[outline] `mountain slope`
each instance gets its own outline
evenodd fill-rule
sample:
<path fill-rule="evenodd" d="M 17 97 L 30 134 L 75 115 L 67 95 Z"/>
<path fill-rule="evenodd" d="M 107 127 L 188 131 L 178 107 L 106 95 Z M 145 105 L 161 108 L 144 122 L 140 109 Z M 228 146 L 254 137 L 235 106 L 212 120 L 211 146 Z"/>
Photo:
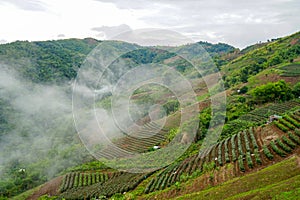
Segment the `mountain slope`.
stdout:
<path fill-rule="evenodd" d="M 182 185 L 197 177 L 201 177 L 205 187 L 211 183 L 218 184 L 233 177 L 241 175 L 282 160 L 284 156 L 295 154 L 298 147 L 299 136 L 296 130 L 300 121 L 298 112 L 292 112 L 281 121 L 267 126 L 259 126 L 269 119 L 269 113 L 278 110 L 280 115 L 299 108 L 299 102 L 295 100 L 281 104 L 270 105 L 273 109 L 256 109 L 266 105 L 253 101 L 252 94 L 253 88 L 266 83 L 262 82 L 252 83 L 252 79 L 262 78 L 276 76 L 276 81 L 282 77 L 286 78 L 287 83 L 299 83 L 298 65 L 297 60 L 300 54 L 299 47 L 300 32 L 287 37 L 256 47 L 251 47 L 241 52 L 230 45 L 222 44 L 213 45 L 205 42 L 199 42 L 213 58 L 224 76 L 228 96 L 226 125 L 231 125 L 223 135 L 219 142 L 207 149 L 202 156 L 198 154 L 203 138 L 195 141 L 187 152 L 173 164 L 153 174 L 135 175 L 124 173 L 119 173 L 105 167 L 97 161 L 90 163 L 91 159 L 82 152 L 84 148 L 71 125 L 72 120 L 70 115 L 67 120 L 53 116 L 48 110 L 44 111 L 49 118 L 40 117 L 36 112 L 20 120 L 19 113 L 13 106 L 13 97 L 0 96 L 1 115 L 0 126 L 6 136 L 16 132 L 22 137 L 15 146 L 7 149 L 19 148 L 23 150 L 27 148 L 35 151 L 34 144 L 26 146 L 22 143 L 32 138 L 44 136 L 43 140 L 34 140 L 39 148 L 42 143 L 50 146 L 50 151 L 46 151 L 41 154 L 35 154 L 36 161 L 29 163 L 23 161 L 27 159 L 14 158 L 13 162 L 1 164 L 0 169 L 6 169 L 5 176 L 0 182 L 0 194 L 9 197 L 46 181 L 47 169 L 55 163 L 61 172 L 65 166 L 70 167 L 82 162 L 87 163 L 68 170 L 57 184 L 55 189 L 60 189 L 56 194 L 69 199 L 104 196 L 117 198 L 142 196 L 141 198 L 152 197 L 168 188 L 177 190 Z M 76 77 L 77 71 L 86 55 L 101 42 L 90 38 L 82 40 L 71 39 L 67 40 L 40 42 L 17 42 L 0 46 L 1 67 L 6 69 L 11 67 L 28 82 L 39 85 L 71 87 L 69 81 Z M 144 47 L 136 51 L 131 52 L 123 56 L 135 65 L 150 63 L 166 63 L 185 73 L 187 64 L 177 59 L 173 59 L 174 54 L 152 48 Z M 199 116 L 200 120 L 200 135 L 204 136 L 211 118 L 209 95 L 201 86 L 197 85 L 197 89 L 202 90 L 198 99 L 204 105 Z M 173 119 L 173 124 L 177 125 L 178 109 L 171 108 L 169 119 Z M 147 96 L 150 92 L 146 90 L 135 93 L 136 97 L 147 100 Z M 177 133 L 176 127 L 169 127 L 174 128 L 166 131 L 167 140 Z M 197 44 L 191 44 L 186 46 L 174 48 L 192 50 Z M 44 106 L 57 98 L 51 98 L 47 96 L 40 101 L 45 102 Z M 204 74 L 212 74 L 216 69 L 204 68 Z M 37 191 L 38 195 L 47 194 L 47 187 Z M 243 123 L 250 121 L 250 114 L 253 120 L 260 118 L 259 123 Z M 47 127 L 47 132 L 35 129 L 37 124 L 43 128 Z M 56 163 L 57 158 L 65 159 L 66 163 Z M 51 177 L 58 176 L 57 171 L 53 172 L 49 169 Z M 244 86 L 248 87 L 241 93 L 236 91 Z M 33 115 L 35 121 L 40 123 L 28 123 Z M 35 101 L 28 101 L 36 107 L 40 104 Z M 245 121 L 238 117 L 248 113 Z M 288 90 L 295 94 L 290 85 L 286 84 Z M 274 100 L 279 101 L 285 101 L 280 96 Z M 141 152 L 154 150 L 147 147 Z M 199 76 L 193 76 L 194 80 L 200 80 Z M 169 100 L 169 96 L 165 96 L 164 101 Z M 55 124 L 56 128 L 51 128 L 50 124 Z M 148 145 L 153 146 L 151 142 L 145 141 Z M 165 140 L 160 146 L 167 145 Z M 53 91 L 47 87 L 44 91 Z M 67 98 L 70 98 L 70 92 L 67 92 Z M 28 137 L 33 132 L 35 137 Z M 78 160 L 68 160 L 73 157 Z M 36 90 L 29 87 L 29 91 Z M 1 133 L 0 140 L 4 139 Z M 14 127 L 21 124 L 18 129 Z M 164 106 L 170 106 L 164 102 Z M 42 156 L 43 160 L 37 160 Z M 44 141 L 51 141 L 50 144 Z"/>
<path fill-rule="evenodd" d="M 264 70 L 277 65 L 284 63 L 288 63 L 292 62 L 299 57 L 300 53 L 300 32 L 293 34 L 293 35 L 278 39 L 261 47 L 248 52 L 246 54 L 239 57 L 233 60 L 226 65 L 222 67 L 222 71 L 224 75 L 225 86 L 228 87 L 233 86 L 240 83 L 246 83 L 249 77 L 255 75 Z"/>
<path fill-rule="evenodd" d="M 91 38 L 85 39 L 72 39 L 53 41 L 35 42 L 21 41 L 0 45 L 0 115 L 0 140 L 1 144 L 0 161 L 0 196 L 10 197 L 24 191 L 34 187 L 54 177 L 66 168 L 85 162 L 91 161 L 91 157 L 81 143 L 74 127 L 71 112 L 72 82 L 76 77 L 78 69 L 88 54 L 102 42 Z M 146 63 L 162 63 L 172 55 L 166 52 L 146 47 L 122 56 L 136 65 Z M 228 45 L 214 45 L 206 43 L 208 49 L 213 55 L 226 53 L 232 48 Z M 116 44 L 124 42 L 110 41 Z M 125 43 L 132 46 L 134 44 Z"/>

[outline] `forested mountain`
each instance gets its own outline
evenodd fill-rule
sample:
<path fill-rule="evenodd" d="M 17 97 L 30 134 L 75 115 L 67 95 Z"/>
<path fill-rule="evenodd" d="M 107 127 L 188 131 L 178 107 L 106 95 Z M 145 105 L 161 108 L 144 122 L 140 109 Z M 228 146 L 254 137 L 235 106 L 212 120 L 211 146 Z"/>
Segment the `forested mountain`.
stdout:
<path fill-rule="evenodd" d="M 257 168 L 269 166 L 275 161 L 280 162 L 285 156 L 294 154 L 299 148 L 299 128 L 300 119 L 299 111 L 300 103 L 297 99 L 300 95 L 300 31 L 290 36 L 251 46 L 243 50 L 222 43 L 214 44 L 203 42 L 175 47 L 143 47 L 133 44 L 119 42 L 120 45 L 134 46 L 138 49 L 125 54 L 121 57 L 133 66 L 145 64 L 165 64 L 172 67 L 198 84 L 193 85 L 196 92 L 200 110 L 197 137 L 187 152 L 170 166 L 149 174 L 135 174 L 116 172 L 93 159 L 80 141 L 73 124 L 72 107 L 72 85 L 82 64 L 90 52 L 102 42 L 91 38 L 36 42 L 20 41 L 0 45 L 0 198 L 6 199 L 35 187 L 58 176 L 40 190 L 37 188 L 24 195 L 31 196 L 35 191 L 37 196 L 48 194 L 60 196 L 53 198 L 80 199 L 97 197 L 107 198 L 111 197 L 133 199 L 139 196 L 146 199 L 173 197 L 177 190 L 178 195 L 188 195 L 179 187 L 182 185 L 193 192 L 199 192 L 189 185 L 195 178 L 200 182 L 206 181 L 201 185 L 194 183 L 201 189 L 229 180 Z M 161 103 L 167 114 L 167 125 L 162 132 L 163 136 L 142 139 L 139 144 L 127 138 L 114 142 L 122 147 L 144 153 L 156 151 L 152 147 L 156 145 L 162 147 L 168 144 L 179 131 L 180 106 L 170 91 L 163 90 L 156 94 L 157 85 L 135 91 L 133 98 L 136 102 L 142 101 L 154 104 Z M 218 142 L 210 147 L 204 154 L 198 156 L 203 139 L 209 128 L 212 115 L 221 116 L 219 112 L 211 113 L 210 97 L 221 91 L 213 87 L 214 94 L 209 93 L 202 79 L 218 79 L 216 71 L 221 73 L 227 95 L 225 124 Z M 199 45 L 205 49 L 217 68 L 211 68 L 200 62 L 203 72 L 199 75 L 190 70 L 191 64 L 180 58 L 174 51 L 186 50 L 191 51 Z M 280 120 L 265 126 L 269 117 L 274 114 L 285 116 Z M 96 104 L 109 108 L 111 101 L 109 96 Z M 266 139 L 273 131 L 276 136 L 271 142 Z M 292 161 L 286 161 L 285 166 L 293 169 Z M 149 117 L 144 117 L 138 123 L 148 123 Z M 282 179 L 271 179 L 278 182 L 287 178 L 282 176 Z M 155 129 L 155 124 L 146 125 Z M 217 129 L 217 123 L 211 127 Z M 289 174 L 291 179 L 296 174 Z M 258 188 L 251 187 L 254 192 Z M 26 199 L 23 195 L 18 199 Z M 130 142 L 132 146 L 124 144 Z"/>
<path fill-rule="evenodd" d="M 8 64 L 15 68 L 19 73 L 35 82 L 40 82 L 44 83 L 49 82 L 61 82 L 72 79 L 76 77 L 76 73 L 81 63 L 88 53 L 99 44 L 99 41 L 92 39 L 86 39 L 82 40 L 76 39 L 70 39 L 66 40 L 38 42 L 19 41 L 7 44 L 0 45 L 0 56 L 1 64 Z"/>

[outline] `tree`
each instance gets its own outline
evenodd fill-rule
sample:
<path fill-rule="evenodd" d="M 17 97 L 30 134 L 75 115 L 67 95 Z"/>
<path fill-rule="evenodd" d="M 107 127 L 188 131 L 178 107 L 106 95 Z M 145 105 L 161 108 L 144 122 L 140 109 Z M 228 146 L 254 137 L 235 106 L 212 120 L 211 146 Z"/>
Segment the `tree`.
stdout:
<path fill-rule="evenodd" d="M 293 88 L 293 93 L 296 97 L 300 97 L 300 82 L 299 82 L 295 84 Z"/>
<path fill-rule="evenodd" d="M 261 102 L 264 103 L 272 101 L 286 101 L 291 99 L 294 97 L 291 89 L 284 80 L 280 80 L 280 81 L 273 83 L 269 83 L 260 86 L 251 91 L 251 93 L 255 101 Z"/>

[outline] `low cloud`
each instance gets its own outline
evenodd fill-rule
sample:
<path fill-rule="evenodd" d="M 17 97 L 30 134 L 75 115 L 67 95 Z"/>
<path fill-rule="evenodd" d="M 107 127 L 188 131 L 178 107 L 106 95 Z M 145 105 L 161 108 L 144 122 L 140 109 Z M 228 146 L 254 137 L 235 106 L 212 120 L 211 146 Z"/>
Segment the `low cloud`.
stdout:
<path fill-rule="evenodd" d="M 4 44 L 9 42 L 6 40 L 2 40 L 4 39 L 0 40 L 0 44 Z"/>
<path fill-rule="evenodd" d="M 70 91 L 72 86 L 64 85 L 45 85 L 34 83 L 26 79 L 13 70 L 13 66 L 5 65 L 0 63 L 0 100 L 1 116 L 6 122 L 9 127 L 3 128 L 4 132 L 0 132 L 0 180 L 10 180 L 9 174 L 4 176 L 2 171 L 10 167 L 10 163 L 15 162 L 19 163 L 17 167 L 21 167 L 39 173 L 45 177 L 51 178 L 59 172 L 80 163 L 83 158 L 88 155 L 84 147 L 80 145 L 80 141 L 76 133 L 73 123 Z M 1 127 L 6 124 L 1 121 Z"/>
<path fill-rule="evenodd" d="M 45 5 L 40 1 L 38 0 L 0 0 L 0 4 L 11 4 L 19 8 L 19 9 L 31 11 L 45 11 L 46 9 Z"/>
<path fill-rule="evenodd" d="M 63 34 L 60 34 L 56 36 L 59 38 L 65 38 L 67 36 Z"/>
<path fill-rule="evenodd" d="M 129 26 L 125 24 L 122 24 L 118 26 L 104 26 L 91 28 L 93 29 L 91 30 L 97 32 L 98 37 L 103 37 L 105 39 L 109 39 L 113 38 L 118 35 L 122 33 L 127 32 L 132 30 Z"/>

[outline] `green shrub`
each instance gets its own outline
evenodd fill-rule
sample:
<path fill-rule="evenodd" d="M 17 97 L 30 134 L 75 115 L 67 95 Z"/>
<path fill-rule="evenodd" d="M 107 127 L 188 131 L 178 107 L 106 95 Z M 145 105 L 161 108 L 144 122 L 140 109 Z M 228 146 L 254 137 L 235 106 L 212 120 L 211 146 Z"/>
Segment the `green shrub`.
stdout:
<path fill-rule="evenodd" d="M 282 124 L 276 121 L 272 122 L 281 130 L 286 133 L 290 130 Z"/>
<path fill-rule="evenodd" d="M 289 100 L 293 98 L 292 90 L 284 80 L 278 80 L 280 81 L 273 83 L 274 82 L 270 82 L 264 85 L 262 85 L 250 91 L 250 94 L 253 96 L 254 100 L 255 101 L 264 103 L 277 100 L 281 101 L 285 101 Z"/>
<path fill-rule="evenodd" d="M 294 133 L 288 132 L 288 135 L 291 140 L 297 144 L 300 145 L 300 138 L 293 134 Z"/>
<path fill-rule="evenodd" d="M 249 130 L 251 141 L 254 148 L 255 149 L 259 148 L 258 147 L 256 139 L 253 132 L 253 128 L 251 127 Z"/>
<path fill-rule="evenodd" d="M 216 166 L 215 162 L 211 162 L 207 163 L 204 163 L 203 166 L 203 172 L 209 172 L 216 168 Z"/>
<path fill-rule="evenodd" d="M 82 183 L 83 175 L 81 172 L 79 175 L 79 181 L 78 186 L 81 187 L 83 186 L 83 181 Z"/>
<path fill-rule="evenodd" d="M 241 155 L 239 155 L 238 162 L 240 170 L 244 172 L 245 170 L 245 168 L 243 160 L 243 156 Z"/>
<path fill-rule="evenodd" d="M 87 186 L 88 173 L 87 175 L 86 172 L 83 176 L 84 180 L 83 178 L 83 186 Z"/>
<path fill-rule="evenodd" d="M 162 180 L 163 182 L 164 177 L 162 174 L 158 179 L 157 184 L 156 182 L 155 190 L 159 190 L 161 186 Z M 182 175 L 183 175 L 183 174 L 182 173 Z"/>
<path fill-rule="evenodd" d="M 62 182 L 60 186 L 60 190 L 59 188 L 60 192 L 63 192 L 65 189 L 65 187 L 67 179 L 68 174 L 64 176 Z"/>
<path fill-rule="evenodd" d="M 266 145 L 264 145 L 263 148 L 264 153 L 266 157 L 270 160 L 273 160 L 274 157 Z"/>
<path fill-rule="evenodd" d="M 96 182 L 96 173 L 92 173 L 92 184 L 95 184 Z"/>
<path fill-rule="evenodd" d="M 297 145 L 295 143 L 285 136 L 283 136 L 282 139 L 290 148 L 294 149 Z"/>
<path fill-rule="evenodd" d="M 235 139 L 236 135 L 235 135 L 231 137 L 231 141 L 232 151 L 232 160 L 233 162 L 237 160 L 236 151 Z"/>
<path fill-rule="evenodd" d="M 300 117 L 295 114 L 293 114 L 291 115 L 293 119 L 294 119 L 298 122 L 300 122 Z"/>
<path fill-rule="evenodd" d="M 224 146 L 225 144 L 225 162 L 228 163 L 230 162 L 229 152 L 228 145 L 229 137 L 225 142 Z"/>
<path fill-rule="evenodd" d="M 218 147 L 218 162 L 221 167 L 223 165 L 222 158 L 222 144 L 224 143 L 220 143 Z"/>
<path fill-rule="evenodd" d="M 295 129 L 295 134 L 300 137 L 300 129 Z"/>
<path fill-rule="evenodd" d="M 255 126 L 255 123 L 247 120 L 236 119 L 236 120 L 231 121 L 225 124 L 222 130 L 221 136 L 220 134 L 221 139 L 225 139 L 236 134 L 237 134 L 242 131 L 249 128 L 250 127 Z"/>
<path fill-rule="evenodd" d="M 151 180 L 146 187 L 144 193 L 149 194 L 147 193 L 152 192 L 150 190 L 154 182 L 154 178 L 152 179 Z"/>
<path fill-rule="evenodd" d="M 79 173 L 76 173 L 74 180 L 74 187 L 78 187 L 79 181 Z"/>
<path fill-rule="evenodd" d="M 155 189 L 154 188 L 157 178 L 153 178 L 150 182 L 147 187 L 149 187 L 149 192 L 151 192 Z"/>
<path fill-rule="evenodd" d="M 165 175 L 167 176 L 164 176 L 161 184 L 161 188 L 162 190 L 165 189 L 166 185 L 166 182 L 169 176 L 170 175 Z"/>
<path fill-rule="evenodd" d="M 294 130 L 296 127 L 284 119 L 278 119 L 280 123 L 292 130 Z"/>
<path fill-rule="evenodd" d="M 300 128 L 300 123 L 295 120 L 291 117 L 287 115 L 285 115 L 284 118 L 286 120 L 297 128 Z"/>
<path fill-rule="evenodd" d="M 107 181 L 108 179 L 108 174 L 106 173 L 101 175 L 103 175 L 103 182 Z"/>
<path fill-rule="evenodd" d="M 247 163 L 249 167 L 249 168 L 253 168 L 253 162 L 252 161 L 250 152 L 247 152 L 246 155 Z"/>
<path fill-rule="evenodd" d="M 286 155 L 282 150 L 278 148 L 276 144 L 275 145 L 274 141 L 271 141 L 270 143 L 271 147 L 274 151 L 276 153 L 280 156 L 283 157 L 287 156 Z"/>
<path fill-rule="evenodd" d="M 90 173 L 88 173 L 88 179 L 87 184 L 90 185 L 92 184 L 92 174 Z"/>
<path fill-rule="evenodd" d="M 95 182 L 98 183 L 100 182 L 100 175 L 98 171 L 96 174 L 96 178 Z"/>
<path fill-rule="evenodd" d="M 70 176 L 69 182 L 67 188 L 70 189 L 73 187 L 74 180 L 75 174 L 76 173 L 71 173 Z"/>
<path fill-rule="evenodd" d="M 246 150 L 246 151 L 250 152 L 251 151 L 249 142 L 248 137 L 246 132 L 243 132 L 245 142 Z"/>
<path fill-rule="evenodd" d="M 244 156 L 244 153 L 242 147 L 241 134 L 240 132 L 237 136 L 238 140 L 238 147 L 239 155 Z"/>
<path fill-rule="evenodd" d="M 255 148 L 254 151 L 255 157 L 257 164 L 262 164 L 262 163 L 259 152 L 257 148 Z"/>
<path fill-rule="evenodd" d="M 52 196 L 45 195 L 41 196 L 37 199 L 40 200 L 53 200 L 60 199 L 56 196 Z M 0 198 L 1 200 L 1 196 Z"/>
<path fill-rule="evenodd" d="M 286 152 L 290 153 L 292 150 L 290 147 L 283 143 L 280 139 L 276 139 L 276 142 L 278 146 Z"/>

